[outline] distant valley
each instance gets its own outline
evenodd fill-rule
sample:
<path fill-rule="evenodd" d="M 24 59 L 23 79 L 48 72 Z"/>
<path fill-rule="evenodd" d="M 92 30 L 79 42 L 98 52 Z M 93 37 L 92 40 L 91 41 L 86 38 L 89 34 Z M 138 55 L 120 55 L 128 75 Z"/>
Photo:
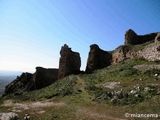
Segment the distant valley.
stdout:
<path fill-rule="evenodd" d="M 5 86 L 15 79 L 15 78 L 21 74 L 21 72 L 17 71 L 2 71 L 1 69 L 0 74 L 0 97 L 3 93 L 5 88 Z"/>

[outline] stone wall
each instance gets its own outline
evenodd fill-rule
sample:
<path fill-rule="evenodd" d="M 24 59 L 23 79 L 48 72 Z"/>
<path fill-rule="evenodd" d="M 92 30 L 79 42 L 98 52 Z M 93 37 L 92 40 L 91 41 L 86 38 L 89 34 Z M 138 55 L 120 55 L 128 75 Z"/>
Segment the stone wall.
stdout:
<path fill-rule="evenodd" d="M 36 67 L 36 71 L 33 76 L 33 80 L 35 84 L 35 89 L 39 89 L 47 86 L 55 82 L 58 78 L 58 69 L 48 69 L 40 67 Z"/>
<path fill-rule="evenodd" d="M 154 40 L 157 34 L 157 31 L 156 33 L 152 33 L 144 35 L 138 35 L 131 29 L 130 29 L 126 31 L 125 36 L 125 45 L 129 44 L 133 45 L 142 44 L 149 41 Z"/>
<path fill-rule="evenodd" d="M 160 60 L 160 48 L 159 50 L 160 46 L 160 34 L 159 32 L 155 38 L 155 42 L 150 44 L 146 46 L 145 47 L 142 51 L 138 51 L 138 55 L 141 56 L 150 61 L 153 61 Z"/>
<path fill-rule="evenodd" d="M 131 59 L 137 57 L 142 57 L 146 59 L 147 60 L 151 61 L 160 60 L 160 33 L 157 33 L 157 36 L 155 37 L 153 42 L 149 43 L 148 44 L 148 45 L 141 47 L 143 46 L 139 44 L 137 45 L 124 45 L 120 46 L 113 51 L 112 54 L 112 64 L 114 64 L 119 63 L 119 62 L 124 60 L 125 59 Z M 136 50 L 136 48 L 141 48 L 143 49 Z M 144 37 L 147 41 L 146 35 L 145 38 L 143 35 L 143 39 Z M 150 38 L 150 33 L 148 38 L 149 40 Z"/>
<path fill-rule="evenodd" d="M 64 77 L 69 75 L 72 74 L 76 74 L 80 73 L 81 60 L 80 56 L 78 52 L 74 52 L 70 49 L 72 48 L 67 47 L 69 46 L 65 44 L 66 45 L 62 46 L 60 53 L 61 56 L 59 62 L 59 66 L 58 79 L 64 78 Z"/>
<path fill-rule="evenodd" d="M 98 45 L 94 44 L 90 46 L 90 51 L 88 57 L 87 64 L 85 72 L 88 73 L 92 73 L 94 70 L 103 68 L 109 66 L 111 63 L 112 56 L 111 53 L 108 52 L 100 49 Z"/>
<path fill-rule="evenodd" d="M 128 44 L 133 44 L 133 45 L 138 43 L 138 37 L 136 33 L 131 29 L 130 29 L 126 31 L 125 36 L 125 45 Z"/>
<path fill-rule="evenodd" d="M 123 46 L 120 46 L 113 51 L 112 54 L 112 64 L 114 64 L 118 63 L 123 60 L 126 59 L 126 55 L 128 51 L 129 53 L 129 49 L 126 47 L 122 45 Z"/>

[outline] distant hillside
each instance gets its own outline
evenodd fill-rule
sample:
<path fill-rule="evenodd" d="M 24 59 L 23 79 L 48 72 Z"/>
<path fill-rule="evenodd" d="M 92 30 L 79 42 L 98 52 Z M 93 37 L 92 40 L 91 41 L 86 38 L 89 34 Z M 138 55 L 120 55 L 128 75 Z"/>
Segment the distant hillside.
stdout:
<path fill-rule="evenodd" d="M 17 71 L 12 71 L 0 70 L 0 97 L 3 93 L 6 85 L 7 85 L 12 81 L 20 74 L 23 72 Z"/>
<path fill-rule="evenodd" d="M 9 76 L 0 76 L 0 97 L 3 93 L 6 85 L 8 84 L 16 78 L 16 75 L 11 75 Z"/>
<path fill-rule="evenodd" d="M 0 70 L 0 76 L 17 76 L 23 72 L 20 71 L 12 71 Z"/>

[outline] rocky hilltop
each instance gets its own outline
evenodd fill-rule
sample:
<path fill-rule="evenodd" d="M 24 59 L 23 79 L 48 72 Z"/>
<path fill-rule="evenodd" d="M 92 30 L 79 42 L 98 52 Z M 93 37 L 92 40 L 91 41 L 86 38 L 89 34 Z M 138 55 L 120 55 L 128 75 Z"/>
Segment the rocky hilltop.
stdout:
<path fill-rule="evenodd" d="M 90 45 L 90 50 L 88 56 L 87 62 L 86 69 L 84 73 L 89 74 L 87 73 L 92 73 L 94 70 L 103 68 L 113 64 L 116 64 L 126 59 L 131 59 L 136 57 L 140 58 L 144 57 L 143 58 L 149 61 L 155 61 L 160 60 L 160 32 L 152 33 L 144 35 L 137 35 L 133 30 L 129 29 L 130 30 L 127 30 L 124 36 L 125 40 L 124 45 L 118 46 L 115 50 L 111 51 L 107 51 L 100 49 L 98 45 L 94 44 Z M 64 44 L 61 48 L 60 52 L 59 67 L 58 69 L 48 69 L 40 67 L 36 67 L 36 71 L 34 74 L 28 73 L 22 73 L 22 75 L 18 77 L 12 82 L 8 85 L 6 87 L 4 95 L 10 94 L 15 92 L 20 89 L 23 89 L 27 91 L 38 89 L 40 89 L 54 83 L 55 82 L 71 74 L 79 74 L 83 72 L 79 70 L 81 66 L 81 61 L 80 54 L 77 52 L 72 51 L 70 47 L 66 44 Z"/>
<path fill-rule="evenodd" d="M 6 86 L 5 91 L 3 95 L 4 96 L 11 93 L 15 93 L 15 95 L 21 94 L 22 93 L 16 91 L 22 90 L 26 91 L 30 91 L 43 88 L 54 83 L 55 82 L 59 79 L 61 79 L 71 74 L 78 74 L 82 71 L 80 71 L 81 61 L 80 55 L 78 52 L 74 52 L 67 46 L 69 45 L 64 44 L 61 49 L 60 52 L 61 58 L 60 56 L 59 65 L 59 69 L 46 68 L 40 67 L 36 67 L 36 70 L 34 74 L 28 73 L 23 73 L 19 76 L 12 82 Z"/>
<path fill-rule="evenodd" d="M 131 59 L 135 57 L 142 57 L 146 59 L 146 60 L 153 61 L 160 60 L 160 52 L 157 50 L 159 50 L 160 42 L 159 44 L 160 38 L 160 33 L 154 33 L 143 35 L 136 35 L 136 34 L 132 29 L 131 31 L 130 29 L 126 31 L 125 36 L 125 45 L 122 45 L 115 49 L 112 53 L 112 64 L 118 63 L 123 60 L 126 59 Z"/>
<path fill-rule="evenodd" d="M 29 91 L 42 88 L 47 86 L 55 82 L 58 78 L 58 69 L 48 69 L 40 67 L 36 67 L 36 72 L 33 74 L 26 72 L 27 73 L 23 73 L 19 76 L 17 76 L 17 78 L 9 84 L 6 86 L 4 94 L 5 95 L 12 93 L 16 93 L 14 94 L 17 95 L 21 93 L 15 91 L 21 90 L 20 89 L 25 91 Z"/>

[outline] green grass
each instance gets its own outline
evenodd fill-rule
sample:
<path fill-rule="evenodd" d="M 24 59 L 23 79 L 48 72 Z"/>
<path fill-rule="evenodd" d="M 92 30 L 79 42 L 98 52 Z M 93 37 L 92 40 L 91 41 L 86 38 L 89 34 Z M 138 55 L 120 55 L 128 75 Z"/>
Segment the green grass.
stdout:
<path fill-rule="evenodd" d="M 12 99 L 16 102 L 31 102 L 47 100 L 47 99 L 54 102 L 58 102 L 60 101 L 65 103 L 67 105 L 61 106 L 50 106 L 41 108 L 41 109 L 47 111 L 43 114 L 32 114 L 30 119 L 37 120 L 76 120 L 74 119 L 91 120 L 101 119 L 103 120 L 108 119 L 121 118 L 125 118 L 124 114 L 127 113 L 159 113 L 160 109 L 160 97 L 158 93 L 160 86 L 160 82 L 159 77 L 155 82 L 154 74 L 160 73 L 160 70 L 153 69 L 143 72 L 133 68 L 134 65 L 145 64 L 157 64 L 157 61 L 153 62 L 149 62 L 141 58 L 135 58 L 131 60 L 127 60 L 123 61 L 116 65 L 112 65 L 103 69 L 95 70 L 93 74 L 89 74 L 71 75 L 66 77 L 61 80 L 57 81 L 56 83 L 42 89 L 29 92 L 21 92 L 21 95 L 16 95 L 12 94 L 1 99 L 0 103 L 1 106 L 4 100 L 8 99 Z M 107 92 L 111 92 L 117 90 L 117 91 L 123 88 L 124 94 L 136 88 L 134 86 L 140 86 L 140 92 L 138 92 L 140 97 L 135 97 L 135 95 L 126 96 L 122 95 L 116 100 L 111 102 L 110 100 L 106 99 L 101 99 L 103 98 L 98 99 L 98 97 Z M 116 81 L 121 83 L 120 87 L 112 89 L 105 88 L 99 85 L 112 81 Z M 25 110 L 21 113 L 19 113 L 20 117 L 24 117 L 24 114 L 34 112 L 34 110 Z M 0 107 L 0 112 L 8 111 L 9 107 Z M 153 89 L 146 92 L 142 92 L 146 87 L 151 87 L 149 88 Z M 159 84 L 154 86 L 151 84 Z"/>

